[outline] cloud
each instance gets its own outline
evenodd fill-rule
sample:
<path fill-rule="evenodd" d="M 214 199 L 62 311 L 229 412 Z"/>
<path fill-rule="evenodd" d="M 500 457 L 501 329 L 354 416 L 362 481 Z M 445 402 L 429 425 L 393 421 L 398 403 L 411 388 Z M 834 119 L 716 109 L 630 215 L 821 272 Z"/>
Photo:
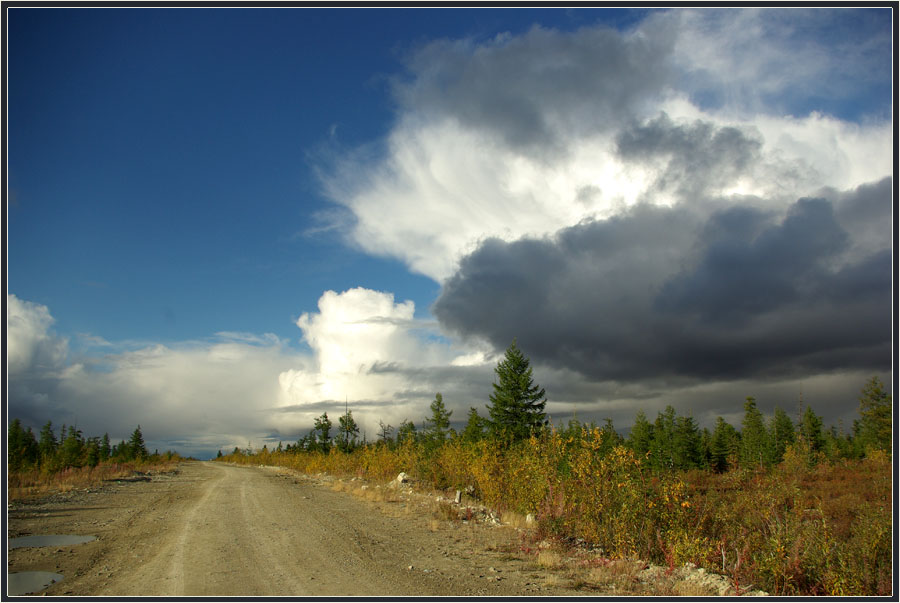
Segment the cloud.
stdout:
<path fill-rule="evenodd" d="M 415 319 L 415 307 L 412 301 L 396 303 L 392 293 L 355 288 L 339 293 L 329 290 L 320 297 L 317 313 L 305 313 L 296 321 L 313 353 L 311 363 L 282 372 L 279 376 L 282 403 L 278 411 L 297 414 L 297 420 L 311 425 L 313 417 L 325 412 L 343 412 L 344 402 L 357 411 L 356 419 L 374 433 L 380 419 L 397 427 L 404 418 L 419 423 L 436 392 L 442 392 L 451 409 L 469 399 L 474 392 L 470 390 L 473 374 L 487 375 L 473 350 L 453 343 L 433 332 L 434 323 Z M 487 392 L 490 381 L 479 377 L 480 388 Z"/>
<path fill-rule="evenodd" d="M 68 351 L 68 344 L 66 340 L 53 334 L 50 329 L 55 321 L 46 306 L 20 299 L 12 294 L 7 294 L 7 369 L 10 375 L 17 376 L 37 371 L 52 371 L 64 365 Z"/>
<path fill-rule="evenodd" d="M 812 109 L 829 112 L 860 104 L 863 111 L 888 115 L 889 107 L 884 104 L 873 106 L 869 104 L 874 96 L 883 99 L 891 80 L 891 33 L 889 12 L 851 9 L 788 8 L 768 9 L 755 7 L 742 9 L 728 8 L 679 9 L 652 14 L 641 26 L 647 30 L 677 31 L 671 58 L 680 75 L 679 88 L 686 91 L 693 103 L 706 109 L 748 114 L 758 113 L 804 115 Z"/>
<path fill-rule="evenodd" d="M 274 335 L 223 331 L 206 340 L 180 342 L 172 345 L 103 342 L 103 356 L 69 352 L 66 341 L 52 334 L 53 318 L 48 307 L 8 296 L 9 414 L 37 429 L 48 420 L 78 426 L 88 436 L 108 432 L 113 440 L 126 439 L 139 423 L 150 448 L 177 448 L 181 453 L 205 456 L 234 447 L 295 440 L 309 431 L 315 417 L 325 412 L 336 418 L 348 403 L 363 431 L 373 438 L 380 420 L 395 427 L 406 419 L 420 425 L 435 394 L 441 391 L 454 420 L 463 420 L 468 406 L 483 406 L 493 377 L 490 351 L 483 346 L 454 343 L 435 331 L 435 321 L 417 319 L 412 301 L 395 302 L 391 293 L 356 288 L 339 293 L 327 290 L 320 298 L 317 312 L 306 312 L 296 321 L 312 353 L 298 352 Z M 94 336 L 82 333 L 81 339 L 94 340 Z"/>
<path fill-rule="evenodd" d="M 506 242 L 491 238 L 463 260 L 458 273 L 448 280 L 432 310 L 443 326 L 464 336 L 482 336 L 501 349 L 515 337 L 540 362 L 559 368 L 570 368 L 591 379 L 621 381 L 668 377 L 674 379 L 739 379 L 813 375 L 836 370 L 888 370 L 890 366 L 891 248 L 885 245 L 861 257 L 847 252 L 858 247 L 837 219 L 851 214 L 856 232 L 878 231 L 877 240 L 886 241 L 891 222 L 865 222 L 846 208 L 871 204 L 872 217 L 880 217 L 892 205 L 887 182 L 838 196 L 838 200 L 799 199 L 782 215 L 736 204 L 707 216 L 683 207 L 639 206 L 622 215 L 562 229 L 553 237 Z M 874 191 L 881 193 L 875 210 Z"/>
<path fill-rule="evenodd" d="M 826 186 L 844 191 L 891 174 L 889 96 L 877 83 L 889 75 L 890 37 L 873 12 L 732 10 L 677 10 L 654 13 L 624 33 L 600 26 L 565 32 L 537 27 L 519 36 L 503 35 L 489 40 L 439 40 L 422 46 L 408 56 L 406 76 L 395 81 L 397 120 L 385 140 L 331 156 L 319 166 L 324 193 L 346 211 L 333 225 L 349 242 L 367 253 L 399 259 L 412 270 L 443 283 L 456 272 L 460 260 L 489 238 L 511 242 L 523 237 L 543 237 L 584 221 L 607 219 L 639 203 L 671 206 L 679 203 L 724 206 L 738 202 L 778 211 Z M 828 113 L 876 97 L 865 121 L 850 122 Z M 846 33 L 842 24 L 850 15 L 861 28 Z M 847 34 L 847 43 L 836 41 L 819 31 Z"/>
<path fill-rule="evenodd" d="M 424 46 L 410 57 L 407 66 L 412 78 L 397 84 L 395 92 L 403 111 L 420 120 L 451 120 L 474 130 L 486 132 L 502 146 L 533 156 L 544 157 L 550 152 L 568 154 L 570 138 L 610 129 L 617 121 L 631 116 L 663 94 L 673 74 L 667 64 L 673 41 L 673 35 L 622 34 L 606 27 L 583 28 L 569 34 L 536 26 L 521 36 L 501 35 L 480 43 L 470 39 L 437 41 Z"/>
<path fill-rule="evenodd" d="M 123 352 L 119 346 L 104 341 L 103 349 L 110 351 L 102 356 L 71 354 L 66 341 L 52 333 L 53 318 L 48 307 L 7 295 L 8 414 L 36 428 L 51 419 L 57 427 L 63 423 L 78 426 L 86 435 L 100 435 L 107 431 L 113 439 L 126 439 L 139 423 L 150 446 L 164 449 L 174 442 L 191 442 L 180 452 L 205 454 L 227 444 L 246 446 L 247 438 L 279 427 L 265 411 L 279 402 L 278 374 L 301 361 L 273 335 L 258 337 L 246 334 L 220 334 L 216 341 L 184 342 L 170 347 L 151 343 Z"/>

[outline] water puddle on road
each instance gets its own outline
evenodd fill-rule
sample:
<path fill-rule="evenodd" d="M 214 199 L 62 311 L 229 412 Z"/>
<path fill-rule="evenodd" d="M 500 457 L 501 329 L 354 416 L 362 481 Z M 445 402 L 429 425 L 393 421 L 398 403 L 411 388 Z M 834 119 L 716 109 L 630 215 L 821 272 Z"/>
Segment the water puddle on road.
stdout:
<path fill-rule="evenodd" d="M 7 596 L 20 596 L 40 591 L 54 583 L 59 582 L 65 577 L 61 574 L 42 571 L 26 571 L 22 572 L 8 573 L 7 590 Z"/>
<path fill-rule="evenodd" d="M 24 547 L 63 546 L 81 544 L 95 540 L 97 536 L 63 535 L 32 535 L 8 539 L 8 549 Z"/>

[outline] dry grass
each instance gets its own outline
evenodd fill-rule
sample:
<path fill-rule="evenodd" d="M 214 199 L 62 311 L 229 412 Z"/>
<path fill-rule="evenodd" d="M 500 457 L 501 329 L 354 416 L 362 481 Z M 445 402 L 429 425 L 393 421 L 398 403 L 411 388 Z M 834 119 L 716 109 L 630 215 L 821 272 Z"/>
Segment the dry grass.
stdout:
<path fill-rule="evenodd" d="M 701 597 L 718 596 L 718 591 L 710 586 L 699 582 L 695 580 L 682 580 L 675 583 L 672 588 L 673 593 L 678 596 L 688 597 L 692 598 Z"/>
<path fill-rule="evenodd" d="M 546 569 L 557 570 L 566 567 L 566 562 L 564 557 L 559 552 L 552 550 L 542 550 L 537 555 L 536 561 L 539 566 Z"/>
<path fill-rule="evenodd" d="M 595 567 L 591 567 L 587 572 L 587 580 L 592 584 L 603 586 L 613 586 L 618 590 L 626 590 L 632 587 L 639 579 L 638 575 L 645 566 L 642 562 L 623 560 L 608 560 Z"/>
<path fill-rule="evenodd" d="M 10 473 L 7 479 L 9 501 L 28 500 L 39 498 L 58 493 L 82 489 L 97 488 L 105 481 L 128 477 L 138 470 L 144 473 L 164 473 L 173 470 L 177 464 L 177 459 L 152 463 L 103 463 L 95 467 L 70 468 L 51 474 L 44 473 L 38 470 Z"/>
<path fill-rule="evenodd" d="M 521 514 L 510 511 L 504 511 L 501 516 L 501 521 L 511 527 L 518 529 L 528 529 L 534 526 L 528 522 L 526 516 Z"/>

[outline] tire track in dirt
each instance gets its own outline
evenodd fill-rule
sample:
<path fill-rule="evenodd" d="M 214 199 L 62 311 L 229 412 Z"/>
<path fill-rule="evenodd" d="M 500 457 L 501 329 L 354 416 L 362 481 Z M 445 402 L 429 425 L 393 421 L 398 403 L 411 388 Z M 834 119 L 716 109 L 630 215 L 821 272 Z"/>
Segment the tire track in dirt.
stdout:
<path fill-rule="evenodd" d="M 14 571 L 46 569 L 64 574 L 64 580 L 44 591 L 49 595 L 115 596 L 492 596 L 572 594 L 561 589 L 536 585 L 534 573 L 522 571 L 521 561 L 515 561 L 496 551 L 486 551 L 482 533 L 509 539 L 494 528 L 477 529 L 446 521 L 439 529 L 428 512 L 394 503 L 375 504 L 274 470 L 206 462 L 186 462 L 175 476 L 155 476 L 153 481 L 117 485 L 100 492 L 75 495 L 70 503 L 52 503 L 64 512 L 45 515 L 23 511 L 10 528 L 15 533 L 96 533 L 98 540 L 60 550 L 18 549 L 11 551 L 8 569 Z"/>

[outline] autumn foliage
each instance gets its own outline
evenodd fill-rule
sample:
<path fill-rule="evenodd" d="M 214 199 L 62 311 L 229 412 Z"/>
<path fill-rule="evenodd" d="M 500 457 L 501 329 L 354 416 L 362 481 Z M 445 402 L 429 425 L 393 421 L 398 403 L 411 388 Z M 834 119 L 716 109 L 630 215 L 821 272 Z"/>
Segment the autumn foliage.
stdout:
<path fill-rule="evenodd" d="M 338 451 L 233 453 L 220 460 L 239 463 L 281 465 L 312 474 L 324 472 L 385 482 L 404 471 L 422 485 L 436 489 L 469 489 L 490 507 L 536 516 L 542 537 L 581 539 L 601 547 L 610 558 L 639 559 L 676 566 L 689 562 L 730 577 L 739 589 L 762 589 L 777 595 L 889 595 L 892 587 L 891 540 L 891 463 L 887 454 L 875 450 L 865 459 L 811 464 L 801 442 L 788 448 L 783 462 L 773 467 L 739 468 L 722 473 L 703 470 L 660 472 L 649 469 L 645 458 L 620 443 L 609 446 L 610 432 L 582 425 L 581 430 L 548 430 L 514 444 L 488 437 L 472 442 L 456 436 L 435 450 L 411 438 L 394 447 L 383 443 L 361 446 L 349 454 Z"/>

